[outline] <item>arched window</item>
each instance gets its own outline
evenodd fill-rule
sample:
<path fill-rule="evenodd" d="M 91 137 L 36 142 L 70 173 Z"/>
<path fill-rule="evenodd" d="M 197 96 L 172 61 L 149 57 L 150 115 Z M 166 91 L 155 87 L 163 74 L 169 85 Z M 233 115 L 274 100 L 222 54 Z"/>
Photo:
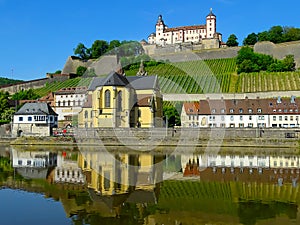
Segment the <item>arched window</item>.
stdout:
<path fill-rule="evenodd" d="M 63 100 L 63 106 L 65 106 L 65 100 Z"/>
<path fill-rule="evenodd" d="M 111 95 L 111 94 L 109 90 L 106 90 L 105 93 L 105 106 L 106 108 L 110 108 L 110 104 L 111 100 L 110 101 Z"/>
<path fill-rule="evenodd" d="M 88 117 L 88 111 L 86 109 L 85 114 L 85 119 L 89 118 Z"/>
<path fill-rule="evenodd" d="M 71 102 L 72 101 L 68 100 L 68 106 L 71 106 Z"/>
<path fill-rule="evenodd" d="M 117 102 L 118 100 L 117 105 L 118 103 L 117 108 L 118 111 L 122 111 L 122 91 L 119 91 L 118 94 Z"/>

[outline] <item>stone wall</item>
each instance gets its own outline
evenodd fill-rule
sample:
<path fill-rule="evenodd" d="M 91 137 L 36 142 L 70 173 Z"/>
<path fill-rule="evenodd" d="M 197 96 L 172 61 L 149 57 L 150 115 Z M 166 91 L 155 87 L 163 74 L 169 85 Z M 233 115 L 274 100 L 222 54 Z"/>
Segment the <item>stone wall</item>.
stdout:
<path fill-rule="evenodd" d="M 21 90 L 35 89 L 38 88 L 44 87 L 47 83 L 49 84 L 55 82 L 61 82 L 66 80 L 69 79 L 69 75 L 63 75 L 61 76 L 57 76 L 50 78 L 45 78 L 28 81 L 12 85 L 8 85 L 0 87 L 0 90 L 6 92 L 6 91 L 10 93 L 11 94 L 15 93 Z"/>
<path fill-rule="evenodd" d="M 270 55 L 278 59 L 282 59 L 287 55 L 294 55 L 295 60 L 296 64 L 296 68 L 300 66 L 300 41 L 295 41 L 293 42 L 288 42 L 279 44 L 275 44 L 271 42 L 260 42 L 255 44 L 254 47 L 254 51 L 256 52 Z"/>

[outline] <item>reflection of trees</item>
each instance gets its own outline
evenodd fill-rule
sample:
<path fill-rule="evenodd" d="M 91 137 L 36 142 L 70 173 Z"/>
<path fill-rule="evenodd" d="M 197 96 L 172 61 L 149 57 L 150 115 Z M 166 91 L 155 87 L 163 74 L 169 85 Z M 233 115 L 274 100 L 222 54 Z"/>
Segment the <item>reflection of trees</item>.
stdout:
<path fill-rule="evenodd" d="M 256 224 L 257 220 L 260 220 L 274 218 L 279 215 L 282 214 L 286 214 L 289 218 L 290 219 L 296 219 L 297 217 L 297 206 L 296 204 L 292 204 L 279 202 L 273 202 L 265 203 L 254 201 L 252 202 L 241 202 L 239 203 L 238 214 L 240 219 L 240 223 L 247 225 L 252 225 Z"/>

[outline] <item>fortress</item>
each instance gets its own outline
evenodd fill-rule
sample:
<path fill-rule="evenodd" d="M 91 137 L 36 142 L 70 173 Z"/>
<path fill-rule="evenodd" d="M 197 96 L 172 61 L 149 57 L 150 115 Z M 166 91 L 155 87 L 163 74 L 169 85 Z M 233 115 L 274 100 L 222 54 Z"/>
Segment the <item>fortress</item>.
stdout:
<path fill-rule="evenodd" d="M 162 47 L 169 45 L 179 45 L 184 44 L 201 45 L 205 49 L 216 48 L 220 48 L 225 43 L 222 43 L 222 34 L 217 32 L 216 27 L 216 15 L 212 11 L 210 8 L 210 13 L 206 17 L 206 24 L 203 25 L 185 26 L 170 28 L 165 24 L 161 15 L 160 14 L 156 23 L 155 28 L 156 28 L 155 33 L 150 34 L 148 37 L 148 45 L 156 45 Z"/>

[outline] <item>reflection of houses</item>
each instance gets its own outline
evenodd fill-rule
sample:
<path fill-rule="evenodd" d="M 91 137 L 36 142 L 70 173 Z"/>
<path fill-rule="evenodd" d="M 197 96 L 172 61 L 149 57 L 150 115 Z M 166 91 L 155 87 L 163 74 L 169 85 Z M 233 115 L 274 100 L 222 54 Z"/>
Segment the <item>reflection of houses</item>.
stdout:
<path fill-rule="evenodd" d="M 162 98 L 158 84 L 157 76 L 138 76 L 126 77 L 115 72 L 111 72 L 106 78 L 94 78 L 89 87 L 89 103 L 84 105 L 83 109 L 79 115 L 79 127 L 158 127 L 162 126 Z"/>
<path fill-rule="evenodd" d="M 211 127 L 239 127 L 241 128 L 246 127 L 250 128 L 254 127 L 293 128 L 299 126 L 299 112 L 298 105 L 300 105 L 300 100 L 292 96 L 290 99 L 283 99 L 279 97 L 275 99 L 248 99 L 247 97 L 244 99 L 232 99 L 228 100 L 226 99 L 216 100 L 208 99 L 199 101 L 197 111 L 194 110 L 194 105 L 190 103 L 184 103 L 182 116 L 185 126 L 190 126 L 195 125 L 195 118 L 199 119 L 197 124 L 204 128 Z"/>
<path fill-rule="evenodd" d="M 81 168 L 78 166 L 78 162 L 71 159 L 71 157 L 68 157 L 68 154 L 71 154 L 72 157 L 72 153 L 62 152 L 62 154 L 58 156 L 57 165 L 55 169 L 54 176 L 54 182 L 59 183 L 65 183 L 84 184 L 85 182 L 85 177 L 82 172 Z"/>
<path fill-rule="evenodd" d="M 58 115 L 59 115 L 58 120 L 67 122 L 67 121 L 71 122 L 74 116 L 77 116 L 81 109 L 86 99 L 86 88 L 84 87 L 69 87 L 67 88 L 63 88 L 59 90 L 54 93 L 55 110 Z"/>
<path fill-rule="evenodd" d="M 50 172 L 57 164 L 57 155 L 58 154 L 49 152 L 27 151 L 18 151 L 14 149 L 11 150 L 12 156 L 12 163 L 13 168 L 15 168 L 17 172 L 26 178 L 37 179 L 46 179 Z"/>
<path fill-rule="evenodd" d="M 200 176 L 200 179 L 204 181 L 229 181 L 268 182 L 281 184 L 286 183 L 291 183 L 296 184 L 299 178 L 300 171 L 299 162 L 299 156 L 261 156 L 239 155 L 217 155 L 213 156 L 209 155 L 195 155 L 193 156 L 182 156 L 182 167 L 184 172 L 184 176 Z"/>
<path fill-rule="evenodd" d="M 14 115 L 12 136 L 30 135 L 49 136 L 53 134 L 53 128 L 57 127 L 57 115 L 51 107 L 51 106 L 46 103 L 25 103 Z"/>

